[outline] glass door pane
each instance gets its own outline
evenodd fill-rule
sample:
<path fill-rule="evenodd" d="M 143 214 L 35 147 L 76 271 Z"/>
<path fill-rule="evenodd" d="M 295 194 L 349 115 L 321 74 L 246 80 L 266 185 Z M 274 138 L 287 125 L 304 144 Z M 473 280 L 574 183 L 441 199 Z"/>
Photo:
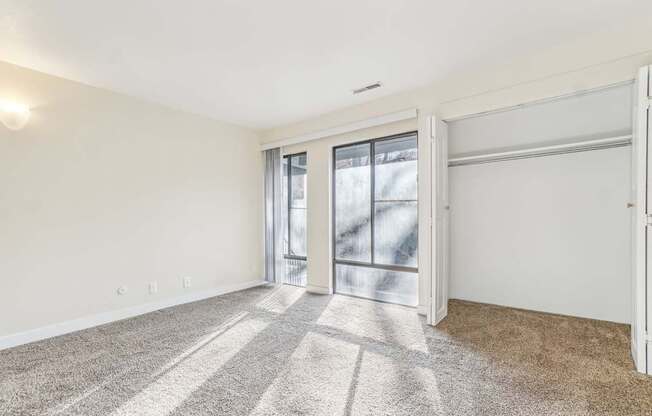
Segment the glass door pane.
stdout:
<path fill-rule="evenodd" d="M 394 271 L 377 268 L 342 264 L 335 264 L 336 288 L 337 293 L 378 300 L 385 302 L 395 303 L 404 305 L 415 306 L 418 302 L 417 294 L 418 288 L 418 273 L 410 272 Z"/>
<path fill-rule="evenodd" d="M 307 225 L 307 171 L 306 154 L 291 156 L 290 161 L 291 171 L 289 207 L 290 225 L 289 229 L 290 235 L 289 255 L 300 256 L 306 257 L 307 253 L 306 229 Z"/>
<path fill-rule="evenodd" d="M 371 188 L 370 143 L 335 149 L 335 156 L 335 230 L 335 258 L 338 259 L 371 262 Z"/>
<path fill-rule="evenodd" d="M 395 265 L 417 267 L 418 220 L 417 211 L 417 141 L 415 136 L 407 137 L 376 142 L 374 148 L 375 167 L 374 206 L 375 215 L 374 224 L 374 260 L 376 264 Z"/>
<path fill-rule="evenodd" d="M 289 219 L 288 213 L 289 213 L 288 207 L 286 205 L 289 198 L 289 180 L 288 176 L 289 170 L 289 157 L 282 157 L 282 178 L 281 183 L 282 193 L 283 209 L 281 209 L 281 215 L 283 227 L 283 255 L 287 254 L 289 251 L 289 235 L 288 231 L 289 227 L 287 226 Z"/>
<path fill-rule="evenodd" d="M 284 226 L 284 249 L 285 271 L 283 278 L 283 283 L 299 286 L 306 286 L 307 282 L 307 155 L 303 154 L 285 156 L 283 160 L 283 196 L 285 203 L 285 208 L 283 212 Z"/>
<path fill-rule="evenodd" d="M 335 262 L 334 268 L 336 292 L 390 302 L 415 306 L 418 300 L 417 248 L 418 244 L 417 185 L 417 137 L 415 133 L 339 147 L 334 150 L 334 240 Z"/>

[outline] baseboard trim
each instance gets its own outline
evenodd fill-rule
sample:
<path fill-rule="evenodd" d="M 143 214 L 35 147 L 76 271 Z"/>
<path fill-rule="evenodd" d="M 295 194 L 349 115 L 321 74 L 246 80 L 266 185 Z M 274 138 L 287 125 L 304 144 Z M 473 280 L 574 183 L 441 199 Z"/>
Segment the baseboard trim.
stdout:
<path fill-rule="evenodd" d="M 117 321 L 175 306 L 201 300 L 266 284 L 265 280 L 255 280 L 242 283 L 226 285 L 206 290 L 194 292 L 171 298 L 163 299 L 157 301 L 106 312 L 57 323 L 21 332 L 0 337 L 0 350 L 30 343 L 74 332 Z"/>
<path fill-rule="evenodd" d="M 307 285 L 306 287 L 306 291 L 312 293 L 329 295 L 332 294 L 332 293 L 330 289 L 331 288 L 312 285 Z"/>
<path fill-rule="evenodd" d="M 423 305 L 418 305 L 417 308 L 417 313 L 420 315 L 427 316 L 427 306 Z"/>

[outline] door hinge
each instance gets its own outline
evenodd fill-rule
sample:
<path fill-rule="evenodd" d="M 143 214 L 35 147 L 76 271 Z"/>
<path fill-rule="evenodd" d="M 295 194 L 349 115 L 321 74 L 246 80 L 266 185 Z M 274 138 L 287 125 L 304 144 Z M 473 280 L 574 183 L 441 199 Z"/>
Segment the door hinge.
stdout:
<path fill-rule="evenodd" d="M 646 343 L 652 343 L 652 335 L 650 333 L 646 332 L 645 333 L 645 334 L 644 338 Z"/>
<path fill-rule="evenodd" d="M 648 226 L 652 226 L 652 215 L 650 214 L 646 214 L 645 219 L 645 225 Z"/>

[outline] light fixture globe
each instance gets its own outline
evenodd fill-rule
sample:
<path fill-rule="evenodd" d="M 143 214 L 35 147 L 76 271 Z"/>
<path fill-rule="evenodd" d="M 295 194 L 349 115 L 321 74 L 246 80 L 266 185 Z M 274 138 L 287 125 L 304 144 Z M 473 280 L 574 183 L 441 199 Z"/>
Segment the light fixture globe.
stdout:
<path fill-rule="evenodd" d="M 20 104 L 9 102 L 0 101 L 0 122 L 6 127 L 11 130 L 20 130 L 26 125 L 30 117 L 30 111 L 27 106 Z"/>

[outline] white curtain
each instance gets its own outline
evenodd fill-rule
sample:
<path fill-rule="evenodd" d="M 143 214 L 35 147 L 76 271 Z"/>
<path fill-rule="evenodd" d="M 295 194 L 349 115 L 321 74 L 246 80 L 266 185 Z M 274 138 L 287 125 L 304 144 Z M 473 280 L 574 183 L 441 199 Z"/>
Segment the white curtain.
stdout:
<path fill-rule="evenodd" d="M 282 215 L 282 176 L 281 153 L 280 148 L 265 150 L 265 279 L 269 282 L 281 282 L 283 273 L 282 250 L 283 252 Z"/>

